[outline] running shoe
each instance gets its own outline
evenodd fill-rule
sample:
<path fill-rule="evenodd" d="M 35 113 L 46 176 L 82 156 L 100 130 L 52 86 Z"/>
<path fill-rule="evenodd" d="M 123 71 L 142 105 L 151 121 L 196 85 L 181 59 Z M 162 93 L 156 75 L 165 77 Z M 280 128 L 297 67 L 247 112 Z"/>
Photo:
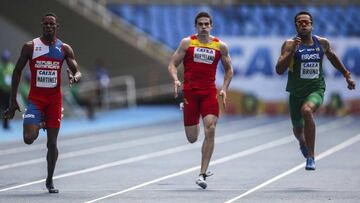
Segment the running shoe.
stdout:
<path fill-rule="evenodd" d="M 198 178 L 197 178 L 195 183 L 203 189 L 206 189 L 207 185 L 206 181 L 206 177 L 205 174 L 200 174 Z"/>
<path fill-rule="evenodd" d="M 200 174 L 198 178 L 197 178 L 195 183 L 201 187 L 202 189 L 206 189 L 207 185 L 206 180 L 206 178 L 213 175 L 214 174 L 210 171 L 208 171 L 204 174 Z"/>
<path fill-rule="evenodd" d="M 310 157 L 308 157 L 306 161 L 306 164 L 305 169 L 308 170 L 315 170 L 315 163 L 314 158 Z"/>
<path fill-rule="evenodd" d="M 46 188 L 47 188 L 49 193 L 59 193 L 59 190 L 55 188 L 52 181 L 50 181 L 46 180 Z"/>

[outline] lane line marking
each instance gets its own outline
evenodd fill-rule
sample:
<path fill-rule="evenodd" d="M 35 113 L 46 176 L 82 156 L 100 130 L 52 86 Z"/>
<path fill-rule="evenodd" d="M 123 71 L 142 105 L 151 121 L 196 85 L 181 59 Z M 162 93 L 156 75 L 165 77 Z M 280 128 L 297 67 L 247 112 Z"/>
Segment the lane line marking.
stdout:
<path fill-rule="evenodd" d="M 171 132 L 164 132 L 163 128 L 153 127 L 143 127 L 142 129 L 136 128 L 137 129 L 132 129 L 107 132 L 91 134 L 85 137 L 84 136 L 72 138 L 66 137 L 65 138 L 61 137 L 58 141 L 59 145 L 64 146 L 70 146 L 78 144 L 90 143 L 94 142 L 107 140 L 116 139 L 120 136 L 129 134 L 134 133 L 139 133 L 132 136 L 132 137 L 137 136 L 141 136 L 144 134 L 140 131 L 144 131 L 148 134 L 160 134 L 158 133 L 165 134 Z M 41 137 L 36 143 L 29 146 L 23 146 L 7 149 L 0 150 L 0 156 L 9 154 L 13 154 L 33 151 L 45 149 L 46 141 L 46 137 Z M 222 124 L 231 125 L 241 122 L 245 122 L 253 118 L 245 118 L 243 119 L 239 119 L 232 121 L 223 122 Z M 184 132 L 182 125 L 182 129 L 178 129 L 178 132 Z"/>
<path fill-rule="evenodd" d="M 295 141 L 293 134 L 288 136 L 284 137 L 271 142 L 256 146 L 234 154 L 230 155 L 224 157 L 210 162 L 210 166 L 216 165 L 236 159 L 249 155 L 268 149 L 289 143 Z M 191 168 L 178 172 L 149 181 L 143 183 L 114 193 L 91 200 L 84 202 L 87 203 L 91 203 L 106 199 L 112 197 L 120 195 L 127 192 L 135 190 L 148 185 L 168 179 L 198 170 L 200 169 L 200 166 L 196 166 Z M 343 126 L 338 122 L 333 121 L 329 124 L 325 124 L 320 127 L 319 128 L 318 132 L 324 132 Z M 352 119 L 346 119 L 345 118 L 346 122 L 339 122 L 345 124 L 352 121 Z"/>
<path fill-rule="evenodd" d="M 208 165 L 212 166 L 220 164 L 226 162 L 249 155 L 268 149 L 278 146 L 286 144 L 291 142 L 295 140 L 293 138 L 292 135 L 264 144 L 242 151 L 213 161 Z M 119 195 L 145 186 L 158 182 L 188 173 L 195 171 L 200 169 L 200 166 L 196 166 L 191 168 L 181 171 L 165 176 L 134 186 L 105 196 L 95 199 L 84 202 L 87 203 L 91 203 L 95 202 Z"/>
<path fill-rule="evenodd" d="M 113 150 L 122 149 L 139 146 L 147 144 L 152 144 L 163 141 L 167 141 L 177 139 L 183 139 L 181 135 L 185 133 L 182 129 L 181 131 L 169 133 L 165 133 L 161 135 L 148 137 L 146 138 L 142 138 L 125 142 L 117 143 L 89 148 L 76 151 L 69 152 L 60 154 L 58 160 L 68 159 L 71 158 L 93 154 L 95 153 L 106 152 Z M 3 170 L 23 166 L 46 162 L 46 158 L 45 160 L 42 156 L 41 158 L 34 159 L 1 165 L 0 166 L 0 170 Z M 283 126 L 284 121 L 278 122 Z M 104 135 L 98 135 L 102 137 Z M 252 127 L 251 129 L 256 127 Z M 45 146 L 40 146 L 43 147 Z"/>
<path fill-rule="evenodd" d="M 100 170 L 121 165 L 158 157 L 179 152 L 194 149 L 203 145 L 199 142 L 191 145 L 187 144 L 174 148 L 170 148 L 165 150 L 159 151 L 153 153 L 142 155 L 104 164 L 97 166 L 79 170 L 59 175 L 53 177 L 53 179 L 58 179 L 77 175 L 86 173 Z M 221 143 L 241 138 L 249 137 L 258 134 L 263 131 L 267 132 L 274 129 L 274 122 L 269 124 L 263 125 L 260 127 L 256 127 L 249 129 L 230 134 L 216 139 L 215 143 Z M 324 124 L 320 126 L 318 132 L 322 130 L 327 131 L 324 129 L 331 129 L 338 128 L 337 126 L 341 127 L 341 123 L 345 123 L 342 125 L 345 125 L 353 120 L 350 116 L 342 119 L 338 119 Z M 6 188 L 0 189 L 0 192 L 3 192 L 32 185 L 40 183 L 45 182 L 45 178 L 44 179 L 38 180 Z M 281 121 L 277 123 L 279 124 L 288 126 L 288 121 Z M 190 171 L 196 170 L 200 168 L 200 166 L 198 166 Z M 294 141 L 293 134 L 292 136 L 288 136 Z M 222 137 L 225 141 L 220 141 Z M 277 127 L 276 130 L 280 130 Z M 244 133 L 246 135 L 240 135 Z M 210 161 L 210 166 L 212 163 Z"/>
<path fill-rule="evenodd" d="M 264 182 L 240 195 L 229 200 L 224 203 L 231 203 L 244 197 L 268 185 L 280 179 L 297 171 L 305 167 L 305 163 L 302 163 L 298 165 Z M 360 134 L 348 139 L 345 141 L 323 152 L 316 157 L 316 161 L 318 161 L 338 151 L 350 146 L 355 143 L 360 141 Z"/>
<path fill-rule="evenodd" d="M 202 147 L 202 143 L 198 142 L 193 144 L 185 144 L 174 148 L 174 147 L 159 151 L 145 154 L 120 160 L 88 168 L 66 173 L 59 175 L 53 177 L 53 179 L 58 179 L 77 175 L 91 172 L 109 168 L 122 165 L 136 162 L 167 155 L 194 149 Z M 254 136 L 262 134 L 264 130 L 268 132 L 275 128 L 273 123 L 271 124 L 267 124 L 259 127 L 259 126 L 245 130 L 223 136 L 216 139 L 215 143 L 222 143 L 227 142 L 238 139 L 243 138 Z M 0 192 L 3 192 L 36 184 L 46 181 L 42 179 L 10 187 L 0 189 Z M 285 128 L 285 123 L 287 127 L 288 122 L 282 121 L 278 123 Z M 276 131 L 279 127 L 275 129 Z"/>

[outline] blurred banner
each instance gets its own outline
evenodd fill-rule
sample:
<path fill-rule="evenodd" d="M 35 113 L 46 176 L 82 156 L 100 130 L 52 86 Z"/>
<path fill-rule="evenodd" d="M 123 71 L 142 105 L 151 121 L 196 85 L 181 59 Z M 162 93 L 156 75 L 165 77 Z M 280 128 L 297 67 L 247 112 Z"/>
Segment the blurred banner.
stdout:
<path fill-rule="evenodd" d="M 231 91 L 239 92 L 252 95 L 258 99 L 270 102 L 287 101 L 288 94 L 285 90 L 287 79 L 287 74 L 279 75 L 276 74 L 275 67 L 283 42 L 288 38 L 270 37 L 257 38 L 237 37 L 221 37 L 222 40 L 228 44 L 234 70 L 234 76 L 230 86 Z M 357 88 L 355 91 L 348 91 L 346 82 L 342 76 L 330 63 L 324 55 L 323 67 L 325 74 L 326 86 L 327 84 L 324 103 L 328 102 L 330 95 L 335 93 L 340 95 L 342 99 L 347 100 L 360 99 L 359 89 L 360 85 L 360 38 L 328 38 L 331 46 L 352 74 L 353 79 L 356 80 Z M 217 86 L 221 87 L 224 74 L 222 66 L 217 71 Z"/>

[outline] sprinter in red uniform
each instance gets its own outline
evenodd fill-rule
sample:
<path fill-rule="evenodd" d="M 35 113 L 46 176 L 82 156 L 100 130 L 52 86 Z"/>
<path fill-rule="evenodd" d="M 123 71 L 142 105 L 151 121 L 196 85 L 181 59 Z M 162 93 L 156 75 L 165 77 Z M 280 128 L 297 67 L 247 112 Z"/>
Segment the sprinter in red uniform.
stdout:
<path fill-rule="evenodd" d="M 219 113 L 219 108 L 217 98 L 217 90 L 215 84 L 215 78 L 218 61 L 221 60 L 224 67 L 225 73 L 223 85 L 219 93 L 222 98 L 222 102 L 225 108 L 226 100 L 226 93 L 233 75 L 233 70 L 227 45 L 216 37 L 210 35 L 210 32 L 213 27 L 211 16 L 205 12 L 199 12 L 195 19 L 196 34 L 186 38 L 182 39 L 179 46 L 172 57 L 168 67 L 168 70 L 174 82 L 174 93 L 176 98 L 178 95 L 178 90 L 181 85 L 177 75 L 177 67 L 183 61 L 184 69 L 183 94 L 184 98 L 183 105 L 184 121 L 185 131 L 187 138 L 190 143 L 194 143 L 197 139 L 199 135 L 199 120 L 201 114 L 203 121 L 205 134 L 205 138 L 202 147 L 202 156 L 200 173 L 195 182 L 204 190 L 207 186 L 206 179 L 211 173 L 207 172 L 208 166 L 213 152 L 214 146 L 215 129 Z"/>
<path fill-rule="evenodd" d="M 6 111 L 4 117 L 10 119 L 14 117 L 15 111 L 20 109 L 16 99 L 17 91 L 21 76 L 21 73 L 28 61 L 31 72 L 31 86 L 28 98 L 28 103 L 26 111 L 24 115 L 23 134 L 23 139 L 26 144 L 31 144 L 37 139 L 40 128 L 45 128 L 47 132 L 47 173 L 46 186 L 50 194 L 60 192 L 54 188 L 53 181 L 53 175 L 58 155 L 57 142 L 61 119 L 62 106 L 61 81 L 61 67 L 65 59 L 71 72 L 69 75 L 70 84 L 78 82 L 81 78 L 81 74 L 78 69 L 78 65 L 74 57 L 74 53 L 71 47 L 57 38 L 57 32 L 59 25 L 57 22 L 57 16 L 53 13 L 48 13 L 43 16 L 41 24 L 43 31 L 42 36 L 26 43 L 23 47 L 12 77 L 11 103 L 9 107 Z"/>

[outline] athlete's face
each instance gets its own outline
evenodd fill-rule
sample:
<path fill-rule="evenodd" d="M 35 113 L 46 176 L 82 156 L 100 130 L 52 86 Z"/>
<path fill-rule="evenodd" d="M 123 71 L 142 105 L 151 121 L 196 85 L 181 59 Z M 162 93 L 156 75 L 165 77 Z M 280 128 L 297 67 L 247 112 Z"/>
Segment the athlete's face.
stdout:
<path fill-rule="evenodd" d="M 212 25 L 209 18 L 205 17 L 201 17 L 197 19 L 196 28 L 198 34 L 201 35 L 206 35 L 210 34 L 210 30 L 212 29 Z"/>
<path fill-rule="evenodd" d="M 43 31 L 43 35 L 46 37 L 50 37 L 55 36 L 56 32 L 58 28 L 58 23 L 56 22 L 56 18 L 52 16 L 44 16 L 41 23 Z"/>
<path fill-rule="evenodd" d="M 312 23 L 311 19 L 309 15 L 303 14 L 305 15 L 299 15 L 296 19 L 296 23 L 295 21 L 297 31 L 300 36 L 304 36 L 310 34 L 312 31 L 313 30 Z"/>

